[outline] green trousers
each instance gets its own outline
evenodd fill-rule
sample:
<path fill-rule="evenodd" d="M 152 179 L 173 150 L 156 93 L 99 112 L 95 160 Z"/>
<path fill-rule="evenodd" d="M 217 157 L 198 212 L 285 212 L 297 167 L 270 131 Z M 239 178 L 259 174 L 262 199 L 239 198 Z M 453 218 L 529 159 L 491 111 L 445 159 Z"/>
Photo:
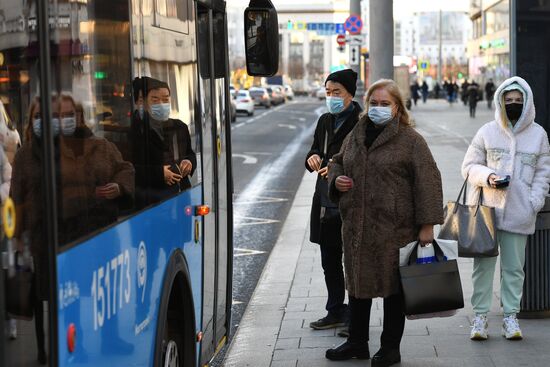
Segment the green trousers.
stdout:
<path fill-rule="evenodd" d="M 525 275 L 524 273 L 525 253 L 527 239 L 527 235 L 517 234 L 498 230 L 497 234 L 497 238 L 499 245 L 501 272 L 501 301 L 505 316 L 519 313 Z M 491 307 L 493 288 L 493 282 L 496 263 L 498 257 L 492 257 L 490 258 L 474 258 L 473 275 L 472 274 L 473 286 L 473 292 L 471 301 L 475 314 L 487 314 Z"/>

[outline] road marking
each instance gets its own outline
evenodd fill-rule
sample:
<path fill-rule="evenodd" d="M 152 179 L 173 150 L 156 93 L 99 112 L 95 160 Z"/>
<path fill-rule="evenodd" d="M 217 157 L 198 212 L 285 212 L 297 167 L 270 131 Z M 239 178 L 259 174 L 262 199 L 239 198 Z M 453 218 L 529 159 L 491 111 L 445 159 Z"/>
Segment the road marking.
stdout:
<path fill-rule="evenodd" d="M 279 110 L 285 106 L 285 104 L 278 106 L 270 109 L 270 110 L 265 111 L 259 115 L 256 116 L 243 122 L 236 125 L 234 125 L 230 128 L 233 130 L 246 124 L 249 124 L 271 113 L 275 112 Z M 291 104 L 295 103 L 294 101 L 293 103 L 289 103 Z"/>
<path fill-rule="evenodd" d="M 311 139 L 316 126 L 316 124 L 311 124 L 300 132 L 283 150 L 285 154 L 281 155 L 276 159 L 268 164 L 264 165 L 256 175 L 241 192 L 243 198 L 256 197 L 267 191 L 274 178 L 280 176 L 281 169 L 285 168 L 298 152 L 304 141 Z M 238 231 L 240 227 L 247 224 L 237 219 L 240 218 L 246 218 L 249 213 L 251 213 L 252 206 L 239 206 L 235 208 L 234 213 L 236 219 L 234 225 L 234 230 Z M 327 108 L 323 106 L 316 109 L 315 113 L 319 117 Z"/>
<path fill-rule="evenodd" d="M 243 164 L 256 164 L 258 161 L 258 159 L 250 155 L 241 154 L 233 153 L 232 156 L 234 158 L 242 158 L 244 159 Z"/>
<path fill-rule="evenodd" d="M 320 116 L 326 112 L 327 112 L 327 110 L 326 106 L 321 106 L 319 107 L 314 111 L 317 116 Z"/>
<path fill-rule="evenodd" d="M 277 220 L 269 219 L 266 218 L 248 217 L 236 215 L 234 217 L 235 223 L 235 227 L 246 226 L 254 225 L 279 223 L 281 221 Z"/>
<path fill-rule="evenodd" d="M 273 153 L 263 152 L 244 152 L 244 154 L 253 155 L 261 155 L 268 156 L 273 155 Z"/>
<path fill-rule="evenodd" d="M 291 124 L 278 124 L 279 127 L 284 127 L 288 128 L 292 130 L 295 130 L 296 128 L 296 126 Z"/>
<path fill-rule="evenodd" d="M 234 252 L 233 257 L 249 256 L 253 255 L 257 255 L 267 253 L 264 251 L 260 251 L 248 249 L 240 248 L 234 248 Z"/>
<path fill-rule="evenodd" d="M 253 204 L 268 203 L 285 202 L 289 200 L 286 198 L 280 198 L 264 196 L 257 196 L 255 197 L 242 198 L 244 199 L 242 201 L 240 197 L 233 203 L 236 205 L 244 205 Z"/>
<path fill-rule="evenodd" d="M 238 305 L 243 304 L 243 302 L 235 300 L 232 300 L 232 305 Z"/>

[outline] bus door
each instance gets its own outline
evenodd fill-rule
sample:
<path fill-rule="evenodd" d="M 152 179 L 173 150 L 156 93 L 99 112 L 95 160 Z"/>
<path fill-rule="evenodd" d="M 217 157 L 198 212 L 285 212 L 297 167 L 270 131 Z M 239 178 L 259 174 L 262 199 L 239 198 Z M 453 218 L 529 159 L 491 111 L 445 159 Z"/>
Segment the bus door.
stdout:
<path fill-rule="evenodd" d="M 228 265 L 228 248 L 230 248 L 229 204 L 228 183 L 228 160 L 226 138 L 225 117 L 225 62 L 226 42 L 223 38 L 223 9 L 216 11 L 197 3 L 197 25 L 199 60 L 200 90 L 200 100 L 202 115 L 203 150 L 204 194 L 204 203 L 211 206 L 211 213 L 205 217 L 204 225 L 203 260 L 203 307 L 202 324 L 203 338 L 201 356 L 201 363 L 207 362 L 227 334 L 226 320 L 227 308 L 229 270 Z"/>
<path fill-rule="evenodd" d="M 53 187 L 54 179 L 55 136 L 58 131 L 56 122 L 51 117 L 53 112 L 49 93 L 50 75 L 50 51 L 55 52 L 54 47 L 48 36 L 53 40 L 70 21 L 69 14 L 64 14 L 52 6 L 48 10 L 48 1 L 9 1 L 1 0 L 0 5 L 3 25 L 0 29 L 0 148 L 0 193 L 2 209 L 0 237 L 1 269 L 0 278 L 0 366 L 15 366 L 57 365 L 57 346 L 55 313 L 56 307 L 56 278 L 55 259 L 56 225 L 55 199 Z"/>

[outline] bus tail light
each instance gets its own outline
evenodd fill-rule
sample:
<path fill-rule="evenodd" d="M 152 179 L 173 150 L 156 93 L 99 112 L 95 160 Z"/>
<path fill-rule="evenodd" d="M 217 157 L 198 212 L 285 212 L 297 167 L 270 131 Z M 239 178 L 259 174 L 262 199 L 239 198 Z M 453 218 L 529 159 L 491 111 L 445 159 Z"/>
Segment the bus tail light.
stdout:
<path fill-rule="evenodd" d="M 67 333 L 67 342 L 68 352 L 73 353 L 75 349 L 76 343 L 76 328 L 74 324 L 75 323 L 71 323 L 68 328 Z"/>
<path fill-rule="evenodd" d="M 210 212 L 210 207 L 207 205 L 200 205 L 196 207 L 195 211 L 195 215 L 198 216 L 205 216 L 209 214 Z"/>

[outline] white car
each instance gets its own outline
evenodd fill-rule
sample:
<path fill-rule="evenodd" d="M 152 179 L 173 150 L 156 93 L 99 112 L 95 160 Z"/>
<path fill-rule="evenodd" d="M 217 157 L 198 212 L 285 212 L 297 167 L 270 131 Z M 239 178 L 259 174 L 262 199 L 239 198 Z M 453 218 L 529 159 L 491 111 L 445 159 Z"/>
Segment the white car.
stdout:
<path fill-rule="evenodd" d="M 326 92 L 325 87 L 322 87 L 318 89 L 315 94 L 316 98 L 319 98 L 317 99 L 322 100 L 326 98 Z"/>
<path fill-rule="evenodd" d="M 293 100 L 293 99 L 295 95 L 291 87 L 292 86 L 286 85 L 285 84 L 284 88 L 286 96 L 288 100 Z"/>
<path fill-rule="evenodd" d="M 236 104 L 237 112 L 242 112 L 247 113 L 248 116 L 252 116 L 254 113 L 254 100 L 251 96 L 249 91 L 247 90 L 241 90 L 237 92 L 236 100 Z"/>

